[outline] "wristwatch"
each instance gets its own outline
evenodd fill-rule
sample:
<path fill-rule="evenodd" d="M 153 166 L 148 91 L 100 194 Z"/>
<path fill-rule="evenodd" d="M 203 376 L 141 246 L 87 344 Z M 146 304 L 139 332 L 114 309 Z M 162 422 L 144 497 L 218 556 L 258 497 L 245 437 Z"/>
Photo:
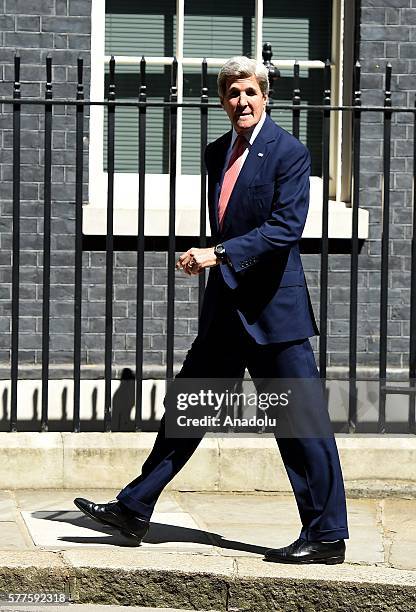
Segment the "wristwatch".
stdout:
<path fill-rule="evenodd" d="M 223 244 L 221 242 L 214 247 L 214 253 L 217 258 L 222 262 L 224 262 L 225 261 L 227 257 L 225 248 Z"/>

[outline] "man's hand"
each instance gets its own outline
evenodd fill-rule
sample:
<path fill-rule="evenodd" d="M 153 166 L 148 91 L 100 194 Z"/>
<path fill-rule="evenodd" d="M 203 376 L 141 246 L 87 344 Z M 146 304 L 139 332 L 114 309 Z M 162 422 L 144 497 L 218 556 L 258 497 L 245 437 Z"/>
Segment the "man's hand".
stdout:
<path fill-rule="evenodd" d="M 214 247 L 208 248 L 191 248 L 180 256 L 176 264 L 176 269 L 181 269 L 189 275 L 196 275 L 201 273 L 204 268 L 212 267 L 219 264 L 219 261 L 214 253 Z"/>

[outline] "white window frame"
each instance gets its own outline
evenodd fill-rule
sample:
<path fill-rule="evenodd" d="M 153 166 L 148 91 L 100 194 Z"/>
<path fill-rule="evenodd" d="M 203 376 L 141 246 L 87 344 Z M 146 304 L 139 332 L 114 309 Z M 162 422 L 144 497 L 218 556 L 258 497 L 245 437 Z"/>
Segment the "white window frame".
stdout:
<path fill-rule="evenodd" d="M 104 106 L 91 106 L 89 150 L 89 203 L 84 206 L 83 223 L 85 234 L 106 234 L 107 174 L 103 169 L 104 135 Z M 342 238 L 351 236 L 351 208 L 341 197 L 348 192 L 348 177 L 341 171 L 344 164 L 342 156 L 342 121 L 339 113 L 331 113 L 329 237 Z M 199 193 L 200 175 L 181 175 L 181 136 L 177 139 L 177 196 L 176 235 L 199 235 L 199 198 L 194 195 Z M 119 235 L 132 235 L 132 230 L 137 227 L 138 173 L 116 173 L 114 175 L 114 234 Z M 169 179 L 168 174 L 146 174 L 145 214 L 145 235 L 168 235 Z M 101 0 L 92 0 L 91 66 L 90 100 L 101 100 L 105 99 L 104 82 L 104 68 L 110 58 L 105 55 L 105 3 Z M 331 105 L 342 104 L 344 97 L 342 76 L 344 59 L 344 3 L 348 0 L 333 0 L 332 45 L 332 89 Z M 203 58 L 183 57 L 184 33 L 184 0 L 176 0 L 176 47 L 175 52 L 178 63 L 178 102 L 183 102 L 183 66 L 200 66 Z M 303 237 L 321 237 L 322 193 L 322 178 L 314 176 L 311 180 L 311 205 Z M 263 0 L 255 0 L 255 49 L 257 61 L 262 61 Z M 368 234 L 368 212 L 361 209 L 359 221 L 359 238 L 366 238 Z M 139 68 L 140 57 L 126 56 L 115 56 L 116 65 L 135 65 Z M 145 57 L 148 65 L 172 65 L 173 57 Z M 324 61 L 299 61 L 300 69 L 324 69 Z M 292 68 L 295 60 L 280 60 L 275 55 L 272 60 L 280 69 Z M 228 58 L 207 58 L 208 66 L 219 68 Z M 178 136 L 182 133 L 182 110 L 178 108 Z"/>

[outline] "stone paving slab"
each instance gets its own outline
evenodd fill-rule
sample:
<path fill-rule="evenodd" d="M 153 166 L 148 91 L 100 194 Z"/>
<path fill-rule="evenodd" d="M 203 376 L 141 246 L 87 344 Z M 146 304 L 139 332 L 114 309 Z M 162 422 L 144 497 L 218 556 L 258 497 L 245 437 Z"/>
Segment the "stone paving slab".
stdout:
<path fill-rule="evenodd" d="M 2 550 L 26 549 L 27 545 L 26 540 L 19 526 L 16 522 L 0 522 L 0 546 Z"/>
<path fill-rule="evenodd" d="M 47 551 L 36 549 L 29 550 L 17 550 L 10 554 L 10 551 L 4 550 L 0 550 L 0 567 L 6 567 L 12 570 L 15 568 L 24 570 L 28 568 L 35 567 L 41 570 L 46 569 L 57 570 L 65 568 L 65 563 L 60 555 L 51 551 Z M 0 583 L 0 592 L 3 590 Z"/>
<path fill-rule="evenodd" d="M 17 490 L 13 492 L 17 505 L 20 510 L 32 511 L 37 510 L 74 510 L 73 498 L 77 497 L 84 497 L 101 503 L 114 499 L 119 490 L 111 489 L 89 489 L 77 490 L 63 489 L 49 490 L 45 489 L 43 490 Z"/>
<path fill-rule="evenodd" d="M 263 556 L 267 549 L 286 545 L 291 542 L 297 539 L 299 535 L 299 528 L 294 526 L 290 527 L 284 526 L 278 528 L 267 525 L 257 523 L 249 524 L 226 523 L 221 525 L 210 526 L 210 532 L 213 538 L 214 543 L 218 548 L 221 555 L 235 557 L 242 557 Z"/>
<path fill-rule="evenodd" d="M 381 510 L 379 500 L 363 499 L 347 499 L 347 506 L 349 525 L 350 538 L 347 542 L 346 560 L 350 563 L 366 564 L 371 565 L 383 563 L 385 559 L 383 544 L 383 533 L 380 514 Z"/>
<path fill-rule="evenodd" d="M 385 532 L 384 534 L 386 542 L 387 555 L 389 564 L 400 569 L 415 569 L 416 563 L 416 531 L 415 527 L 416 519 L 416 499 L 403 499 L 397 500 L 387 499 L 383 501 L 382 521 Z"/>
<path fill-rule="evenodd" d="M 232 493 L 190 493 L 176 493 L 175 497 L 180 505 L 196 515 L 206 523 L 211 525 L 228 523 L 233 524 L 241 523 L 243 516 L 249 522 L 296 526 L 299 527 L 299 519 L 295 501 L 292 494 L 266 495 L 261 494 L 251 495 L 243 495 Z"/>
<path fill-rule="evenodd" d="M 292 495 L 239 495 L 225 493 L 221 494 L 221 512 L 212 512 L 217 494 L 194 493 L 182 494 L 177 493 L 176 497 L 187 510 L 197 515 L 201 526 L 212 533 L 216 545 L 222 549 L 220 554 L 239 556 L 248 556 L 262 554 L 266 548 L 285 546 L 299 536 L 299 521 L 295 502 Z M 382 563 L 384 559 L 382 530 L 380 522 L 380 500 L 354 499 L 348 501 L 349 520 L 351 537 L 347 549 L 347 561 L 351 563 Z M 247 520 L 241 521 L 241 516 L 246 516 Z M 246 548 L 241 542 L 247 543 Z"/>
<path fill-rule="evenodd" d="M 15 497 L 29 534 L 37 547 L 55 549 L 64 549 L 76 546 L 88 546 L 109 547 L 121 546 L 128 547 L 136 544 L 122 536 L 117 530 L 96 523 L 77 510 L 73 503 L 74 497 L 81 496 L 101 502 L 114 499 L 117 491 L 111 490 L 98 490 L 76 491 L 56 491 L 15 491 Z M 212 548 L 212 539 L 203 532 L 190 514 L 185 512 L 170 493 L 165 492 L 158 503 L 158 511 L 154 513 L 150 529 L 140 548 L 177 549 L 208 553 Z"/>
<path fill-rule="evenodd" d="M 0 491 L 0 522 L 6 521 L 8 522 L 16 520 L 16 505 L 15 500 L 11 492 Z"/>
<path fill-rule="evenodd" d="M 132 540 L 121 535 L 116 529 L 98 524 L 87 517 L 79 511 L 38 511 L 32 512 L 22 511 L 22 515 L 35 546 L 42 548 L 59 549 L 88 546 L 109 547 L 120 546 L 127 547 L 136 545 Z M 141 549 L 154 548 L 162 549 L 169 548 L 176 549 L 179 545 L 181 549 L 204 552 L 207 546 L 211 547 L 211 541 L 208 535 L 200 530 L 194 520 L 188 513 L 180 512 L 154 512 L 150 529 L 142 543 Z"/>

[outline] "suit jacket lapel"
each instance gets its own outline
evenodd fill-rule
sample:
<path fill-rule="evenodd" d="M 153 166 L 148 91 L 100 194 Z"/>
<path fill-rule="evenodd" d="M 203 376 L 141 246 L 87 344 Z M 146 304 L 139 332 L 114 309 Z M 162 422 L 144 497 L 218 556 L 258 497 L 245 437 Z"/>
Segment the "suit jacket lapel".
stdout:
<path fill-rule="evenodd" d="M 246 159 L 236 182 L 224 215 L 223 232 L 225 233 L 229 226 L 232 218 L 233 210 L 237 210 L 239 200 L 255 178 L 266 159 L 269 153 L 269 148 L 266 143 L 275 140 L 275 136 L 270 129 L 269 121 L 267 117 L 266 120 L 250 149 Z"/>
<path fill-rule="evenodd" d="M 230 131 L 221 138 L 212 152 L 212 165 L 209 172 L 212 191 L 211 197 L 209 199 L 209 205 L 212 231 L 216 234 L 219 232 L 218 219 L 218 203 L 221 187 L 220 188 L 222 175 L 224 168 L 226 155 L 231 142 L 232 131 Z"/>

